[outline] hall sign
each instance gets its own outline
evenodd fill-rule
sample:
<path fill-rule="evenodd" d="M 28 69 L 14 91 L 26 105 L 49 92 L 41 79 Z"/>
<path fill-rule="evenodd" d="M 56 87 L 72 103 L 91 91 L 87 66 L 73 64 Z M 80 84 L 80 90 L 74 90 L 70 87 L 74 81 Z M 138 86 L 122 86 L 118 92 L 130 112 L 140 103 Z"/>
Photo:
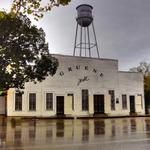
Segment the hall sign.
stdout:
<path fill-rule="evenodd" d="M 89 70 L 89 66 L 80 67 L 82 66 L 79 65 L 74 66 L 76 67 L 68 67 L 67 70 L 68 72 L 79 71 L 82 69 L 82 70 L 85 69 L 83 70 L 91 72 L 97 75 L 102 78 L 103 77 L 103 73 L 98 71 L 98 70 L 94 68 L 90 69 Z M 78 79 L 77 85 L 79 86 L 81 83 L 86 82 L 90 80 L 88 77 L 89 76 L 85 76 L 83 77 Z M 60 71 L 59 74 L 60 76 L 64 76 L 66 72 L 62 71 Z"/>

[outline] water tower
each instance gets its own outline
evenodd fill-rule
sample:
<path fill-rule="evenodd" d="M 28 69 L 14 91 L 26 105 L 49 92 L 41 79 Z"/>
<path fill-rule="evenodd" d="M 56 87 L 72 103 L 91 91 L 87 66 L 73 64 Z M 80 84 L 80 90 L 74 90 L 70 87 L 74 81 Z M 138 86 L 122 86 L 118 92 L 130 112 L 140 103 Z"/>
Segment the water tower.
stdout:
<path fill-rule="evenodd" d="M 77 5 L 76 11 L 77 9 L 77 16 L 76 21 L 77 21 L 75 37 L 74 49 L 73 56 L 75 56 L 78 49 L 79 51 L 79 56 L 91 57 L 91 50 L 92 48 L 96 48 L 97 57 L 100 58 L 99 55 L 98 47 L 97 42 L 94 26 L 93 21 L 92 11 L 93 7 L 90 5 L 86 4 L 82 4 L 78 6 Z M 93 41 L 91 41 L 91 33 L 93 36 Z M 91 31 L 90 29 L 91 26 Z M 80 30 L 79 28 L 80 26 Z"/>

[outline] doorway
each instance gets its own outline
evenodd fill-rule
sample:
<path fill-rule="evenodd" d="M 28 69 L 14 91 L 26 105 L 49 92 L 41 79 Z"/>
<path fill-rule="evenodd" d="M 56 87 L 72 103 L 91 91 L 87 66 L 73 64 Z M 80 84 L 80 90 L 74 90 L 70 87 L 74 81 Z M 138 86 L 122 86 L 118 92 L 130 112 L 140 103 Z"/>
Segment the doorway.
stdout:
<path fill-rule="evenodd" d="M 135 96 L 131 96 L 129 97 L 130 101 L 130 113 L 135 113 Z"/>
<path fill-rule="evenodd" d="M 103 114 L 104 112 L 104 95 L 94 95 L 94 114 Z"/>
<path fill-rule="evenodd" d="M 57 96 L 56 99 L 56 114 L 59 115 L 64 115 L 64 96 Z"/>

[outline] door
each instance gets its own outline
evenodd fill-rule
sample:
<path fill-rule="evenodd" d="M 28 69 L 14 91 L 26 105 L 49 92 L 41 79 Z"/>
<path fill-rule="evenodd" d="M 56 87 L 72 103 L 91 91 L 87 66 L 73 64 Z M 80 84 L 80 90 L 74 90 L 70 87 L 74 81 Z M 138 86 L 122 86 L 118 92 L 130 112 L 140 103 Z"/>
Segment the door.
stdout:
<path fill-rule="evenodd" d="M 94 95 L 94 114 L 99 114 L 104 113 L 104 95 Z"/>
<path fill-rule="evenodd" d="M 135 113 L 135 97 L 134 96 L 130 96 L 130 113 Z"/>
<path fill-rule="evenodd" d="M 56 98 L 57 104 L 56 108 L 58 109 L 56 109 L 57 115 L 64 115 L 64 96 L 57 96 Z"/>

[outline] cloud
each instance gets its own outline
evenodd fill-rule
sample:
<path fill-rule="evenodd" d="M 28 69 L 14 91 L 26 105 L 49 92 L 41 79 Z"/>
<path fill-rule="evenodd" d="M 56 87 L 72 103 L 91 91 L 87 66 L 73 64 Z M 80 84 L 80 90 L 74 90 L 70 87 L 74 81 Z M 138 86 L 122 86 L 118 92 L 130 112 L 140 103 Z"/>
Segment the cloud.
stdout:
<path fill-rule="evenodd" d="M 68 6 L 63 7 L 59 7 L 52 9 L 52 11 L 46 14 L 44 18 L 38 22 L 33 22 L 44 29 L 46 33 L 47 40 L 49 44 L 51 54 L 52 53 L 56 53 L 72 55 L 74 43 L 76 22 L 76 8 L 79 4 L 86 3 L 91 4 L 94 8 L 93 10 L 94 22 L 99 49 L 101 57 L 119 59 L 120 69 L 123 70 L 127 70 L 134 65 L 136 65 L 141 61 L 145 60 L 149 61 L 150 55 L 150 51 L 149 53 L 150 47 L 150 0 L 72 0 Z M 4 7 L 8 6 L 6 2 L 2 0 L 1 7 L 4 6 Z"/>

